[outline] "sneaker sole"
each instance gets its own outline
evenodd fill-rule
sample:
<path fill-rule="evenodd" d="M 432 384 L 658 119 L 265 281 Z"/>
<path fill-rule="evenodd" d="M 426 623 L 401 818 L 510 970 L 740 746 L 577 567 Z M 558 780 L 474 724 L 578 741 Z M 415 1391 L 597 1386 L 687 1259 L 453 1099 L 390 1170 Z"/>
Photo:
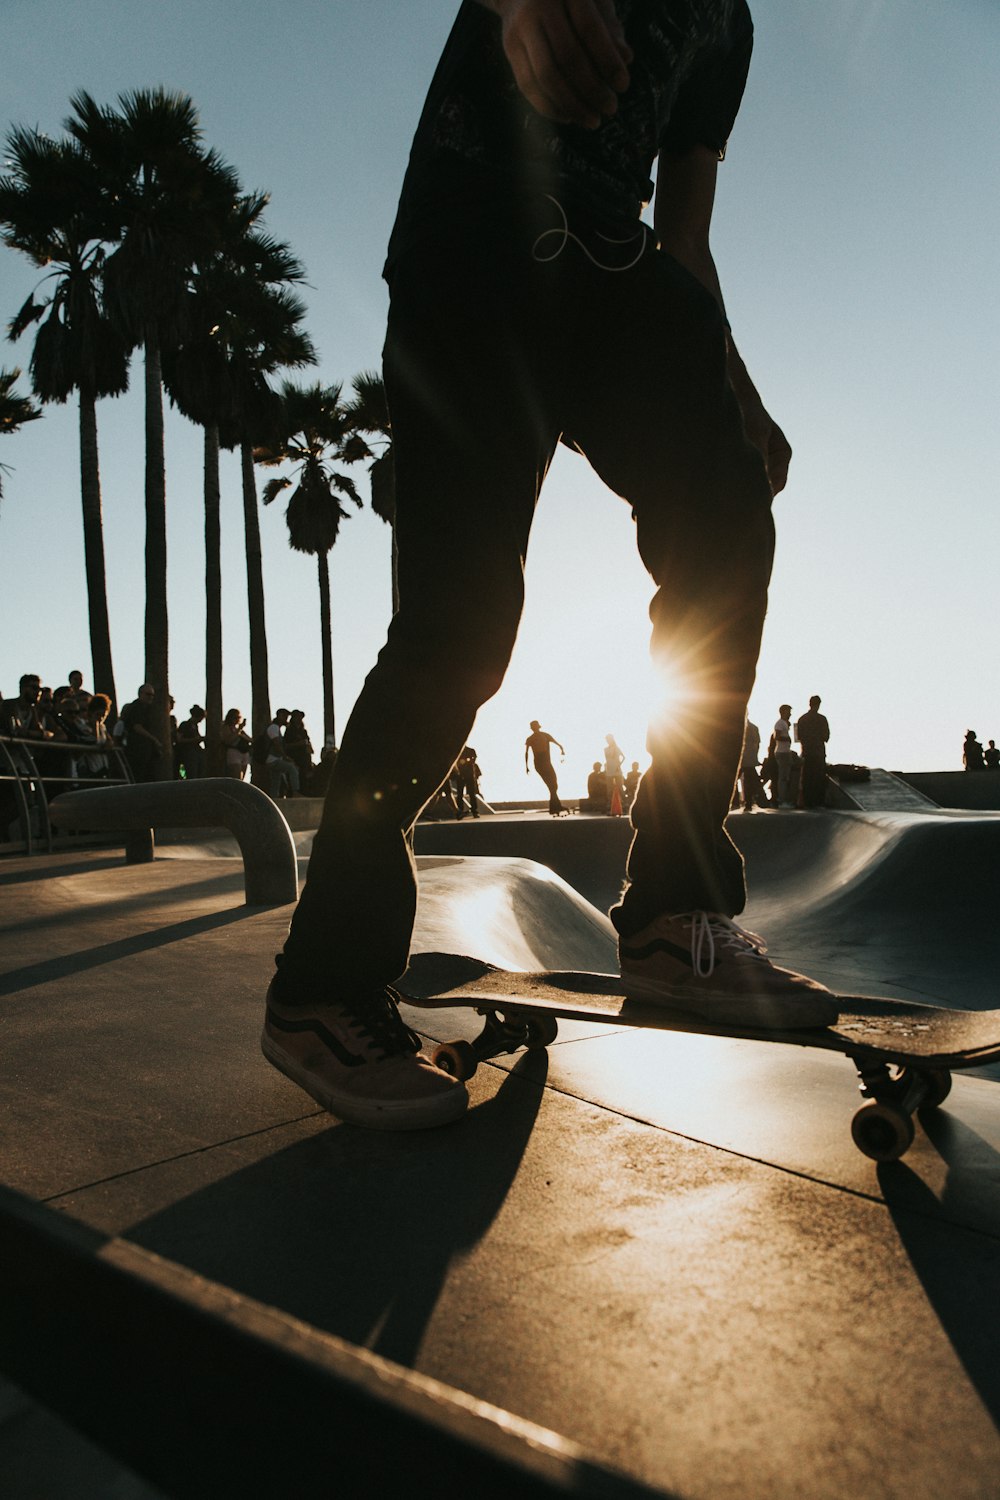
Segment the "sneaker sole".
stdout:
<path fill-rule="evenodd" d="M 741 1029 L 749 1027 L 780 1031 L 824 1029 L 836 1023 L 840 1011 L 835 999 L 824 995 L 791 995 L 787 996 L 761 995 L 672 994 L 654 980 L 644 980 L 638 976 L 622 975 L 622 983 L 627 998 L 647 1004 L 652 1004 L 717 1025 Z"/>
<path fill-rule="evenodd" d="M 297 1065 L 275 1042 L 265 1028 L 261 1036 L 261 1050 L 267 1061 L 329 1112 L 343 1122 L 381 1130 L 408 1130 L 431 1128 L 453 1122 L 464 1114 L 468 1103 L 468 1095 L 464 1084 L 457 1082 L 447 1091 L 420 1101 L 389 1101 L 365 1100 L 343 1095 Z"/>

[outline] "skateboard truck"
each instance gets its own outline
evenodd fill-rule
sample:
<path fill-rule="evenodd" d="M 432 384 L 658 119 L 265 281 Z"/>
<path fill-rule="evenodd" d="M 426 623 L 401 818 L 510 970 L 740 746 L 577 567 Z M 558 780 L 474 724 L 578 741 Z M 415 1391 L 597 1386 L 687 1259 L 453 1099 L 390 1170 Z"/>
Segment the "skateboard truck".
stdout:
<path fill-rule="evenodd" d="M 921 1068 L 903 1065 L 894 1073 L 888 1063 L 872 1057 L 852 1054 L 851 1059 L 857 1068 L 860 1094 L 870 1102 L 857 1111 L 851 1123 L 852 1138 L 863 1154 L 876 1161 L 893 1161 L 899 1159 L 912 1144 L 915 1134 L 913 1116 L 919 1109 L 937 1107 L 948 1096 L 952 1085 L 951 1072 L 946 1068 Z"/>
<path fill-rule="evenodd" d="M 484 1028 L 473 1041 L 455 1041 L 438 1045 L 433 1055 L 434 1064 L 458 1079 L 467 1080 L 473 1076 L 480 1062 L 521 1050 L 539 1050 L 548 1047 L 558 1036 L 558 1024 L 555 1016 L 520 1012 L 515 1010 L 501 1011 L 484 1006 L 476 1008 L 476 1013 L 484 1017 Z"/>

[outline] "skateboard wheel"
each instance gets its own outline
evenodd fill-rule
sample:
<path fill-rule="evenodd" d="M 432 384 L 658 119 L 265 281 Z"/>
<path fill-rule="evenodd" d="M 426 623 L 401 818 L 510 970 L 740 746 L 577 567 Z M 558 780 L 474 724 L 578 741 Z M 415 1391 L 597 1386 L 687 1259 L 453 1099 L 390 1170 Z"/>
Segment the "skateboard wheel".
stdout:
<path fill-rule="evenodd" d="M 459 1041 L 439 1045 L 432 1057 L 434 1065 L 459 1080 L 464 1081 L 471 1079 L 477 1071 L 478 1061 L 475 1050 L 471 1044 L 465 1041 Z"/>
<path fill-rule="evenodd" d="M 952 1076 L 948 1069 L 923 1070 L 919 1071 L 918 1076 L 927 1088 L 927 1092 L 920 1108 L 933 1108 L 939 1106 L 948 1096 L 952 1087 Z"/>
<path fill-rule="evenodd" d="M 876 1102 L 865 1106 L 854 1115 L 851 1128 L 853 1138 L 860 1151 L 872 1160 L 888 1162 L 898 1160 L 913 1142 L 915 1131 L 912 1119 L 907 1115 L 887 1105 Z"/>
<path fill-rule="evenodd" d="M 544 1049 L 554 1042 L 558 1034 L 558 1024 L 555 1017 L 547 1015 L 537 1015 L 526 1018 L 526 1045 L 528 1049 Z"/>

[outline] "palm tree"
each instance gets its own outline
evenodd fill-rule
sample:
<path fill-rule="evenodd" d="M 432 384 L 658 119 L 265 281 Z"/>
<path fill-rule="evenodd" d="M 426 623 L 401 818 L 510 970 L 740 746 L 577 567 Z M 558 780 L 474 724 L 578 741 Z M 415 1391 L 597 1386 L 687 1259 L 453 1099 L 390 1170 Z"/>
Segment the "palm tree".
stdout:
<path fill-rule="evenodd" d="M 240 188 L 234 171 L 213 151 L 205 151 L 194 105 L 189 97 L 159 88 L 119 95 L 117 112 L 99 107 L 86 91 L 73 95 L 67 129 L 99 170 L 106 189 L 102 201 L 104 238 L 114 243 L 103 267 L 104 304 L 114 323 L 131 343 L 143 346 L 145 381 L 145 493 L 146 539 L 145 677 L 156 688 L 163 750 L 158 769 L 161 777 L 169 776 L 166 507 L 161 352 L 184 337 L 190 305 L 187 293 L 194 267 L 209 260 L 218 250 Z"/>
<path fill-rule="evenodd" d="M 108 321 L 102 303 L 101 275 L 106 251 L 101 238 L 101 205 L 104 186 L 93 164 L 73 141 L 52 141 L 35 131 L 16 128 L 7 135 L 7 173 L 0 181 L 0 228 L 5 243 L 25 254 L 36 266 L 47 270 L 48 290 L 38 301 L 34 291 L 8 326 L 9 337 L 16 341 L 31 325 L 38 324 L 29 368 L 33 390 L 43 401 L 64 403 L 75 390 L 79 395 L 80 470 L 86 579 L 94 688 L 116 701 L 107 599 L 96 407 L 97 398 L 121 394 L 127 389 L 130 344 Z"/>
<path fill-rule="evenodd" d="M 14 386 L 21 374 L 20 369 L 5 370 L 0 367 L 0 434 L 11 434 L 19 430 L 24 424 L 41 416 L 41 412 L 28 398 L 17 395 L 14 390 Z M 0 464 L 0 475 L 7 471 L 6 465 Z M 2 497 L 2 479 L 0 479 L 0 497 Z"/>
<path fill-rule="evenodd" d="M 269 479 L 263 491 L 263 504 L 270 504 L 280 493 L 296 485 L 286 510 L 290 547 L 317 557 L 320 600 L 324 716 L 324 736 L 335 739 L 332 645 L 328 554 L 338 538 L 341 523 L 349 514 L 341 502 L 341 496 L 361 505 L 353 479 L 333 466 L 337 464 L 354 464 L 367 455 L 367 447 L 352 429 L 350 417 L 341 402 L 341 385 L 300 387 L 286 380 L 280 391 L 283 420 L 281 437 L 254 450 L 255 461 L 268 467 L 288 462 L 296 466 L 294 475 Z"/>
<path fill-rule="evenodd" d="M 164 377 L 169 396 L 184 414 L 204 427 L 206 590 L 206 737 L 210 761 L 215 750 L 221 759 L 222 669 L 221 552 L 219 461 L 220 447 L 244 449 L 244 499 L 247 548 L 252 694 L 251 723 L 255 733 L 270 721 L 262 568 L 251 446 L 255 426 L 273 410 L 274 399 L 265 376 L 277 368 L 303 365 L 316 359 L 311 344 L 299 327 L 305 307 L 285 292 L 286 284 L 304 279 L 304 269 L 286 246 L 265 236 L 258 225 L 268 197 L 260 194 L 242 197 L 234 207 L 223 247 L 194 275 L 190 290 L 189 336 L 163 356 Z"/>
<path fill-rule="evenodd" d="M 369 475 L 371 508 L 391 529 L 392 608 L 394 616 L 399 607 L 398 578 L 398 559 L 395 528 L 395 468 L 391 424 L 383 381 L 375 371 L 367 371 L 356 376 L 352 383 L 353 397 L 347 408 L 350 419 L 356 431 L 382 441 L 378 449 L 370 449 Z"/>

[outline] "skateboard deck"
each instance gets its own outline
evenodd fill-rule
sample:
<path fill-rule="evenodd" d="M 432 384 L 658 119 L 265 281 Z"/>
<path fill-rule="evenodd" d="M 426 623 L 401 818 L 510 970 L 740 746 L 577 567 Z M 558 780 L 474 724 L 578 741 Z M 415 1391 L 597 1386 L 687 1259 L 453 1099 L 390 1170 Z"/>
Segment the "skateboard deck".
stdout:
<path fill-rule="evenodd" d="M 406 1002 L 424 1009 L 468 1007 L 484 1016 L 484 1028 L 474 1042 L 458 1041 L 439 1045 L 434 1061 L 457 1076 L 470 1078 L 479 1062 L 523 1048 L 545 1047 L 556 1039 L 559 1019 L 773 1042 L 842 1052 L 854 1062 L 866 1105 L 853 1117 L 852 1132 L 857 1147 L 874 1160 L 897 1160 L 913 1141 L 915 1111 L 940 1105 L 951 1088 L 951 1072 L 1000 1059 L 1000 1011 L 954 1010 L 921 1003 L 866 996 L 839 995 L 841 1012 L 836 1024 L 826 1028 L 777 1030 L 715 1023 L 661 1004 L 627 999 L 618 975 L 580 971 L 510 972 L 468 957 L 448 954 L 416 954 L 397 989 Z"/>

